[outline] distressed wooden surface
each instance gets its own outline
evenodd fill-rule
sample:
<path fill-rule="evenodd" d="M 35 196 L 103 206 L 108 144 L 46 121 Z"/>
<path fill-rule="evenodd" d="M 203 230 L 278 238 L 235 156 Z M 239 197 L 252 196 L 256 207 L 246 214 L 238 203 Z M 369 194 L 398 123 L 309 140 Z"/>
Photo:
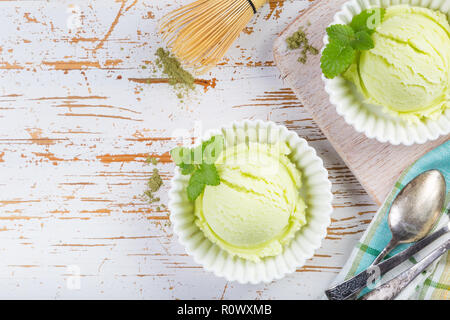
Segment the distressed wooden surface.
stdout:
<path fill-rule="evenodd" d="M 320 50 L 323 46 L 323 39 L 326 33 L 325 29 L 332 21 L 334 16 L 347 0 L 334 0 L 317 2 L 309 8 L 289 25 L 276 40 L 274 46 L 274 58 L 283 78 L 299 98 L 335 149 L 355 175 L 368 193 L 372 196 L 376 203 L 381 204 L 391 190 L 393 185 L 403 170 L 429 151 L 450 139 L 450 135 L 442 136 L 435 140 L 421 145 L 417 144 L 410 146 L 399 145 L 395 146 L 388 143 L 381 143 L 374 139 L 369 139 L 362 133 L 357 132 L 353 127 L 345 122 L 344 118 L 337 114 L 335 106 L 330 103 L 328 95 L 325 91 L 320 66 L 320 55 L 310 57 L 307 63 L 298 69 L 298 51 L 288 50 L 285 39 L 300 28 L 307 30 L 311 44 Z"/>
<path fill-rule="evenodd" d="M 182 103 L 168 85 L 163 83 L 147 84 L 139 79 L 156 76 L 151 72 L 155 49 L 162 45 L 155 31 L 158 17 L 190 0 L 134 0 L 122 1 L 101 0 L 97 1 L 1 1 L 0 7 L 0 111 L 0 298 L 156 298 L 179 299 L 194 298 L 217 299 L 310 299 L 319 297 L 341 268 L 377 208 L 329 143 L 290 89 L 285 87 L 273 60 L 272 45 L 278 34 L 303 10 L 315 1 L 273 0 L 258 13 L 221 64 L 201 78 L 195 91 Z M 306 139 L 323 159 L 333 184 L 334 206 L 333 220 L 321 249 L 297 272 L 271 284 L 243 285 L 232 283 L 206 272 L 188 256 L 173 234 L 166 210 L 157 211 L 157 207 L 167 203 L 167 194 L 174 167 L 167 153 L 178 142 L 173 138 L 184 130 L 193 134 L 240 119 L 267 119 L 285 125 Z M 140 198 L 152 168 L 143 161 L 150 155 L 160 158 L 158 166 L 165 183 L 160 192 L 161 202 L 150 205 Z M 73 18 L 78 9 L 81 24 Z"/>

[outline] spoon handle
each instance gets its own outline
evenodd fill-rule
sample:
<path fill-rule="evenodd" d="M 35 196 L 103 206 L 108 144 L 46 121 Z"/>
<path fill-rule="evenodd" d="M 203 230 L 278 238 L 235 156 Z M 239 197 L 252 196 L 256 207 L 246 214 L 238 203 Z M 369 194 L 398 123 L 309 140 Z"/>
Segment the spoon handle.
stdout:
<path fill-rule="evenodd" d="M 372 263 L 371 266 L 376 265 L 382 261 L 384 257 L 398 245 L 398 241 L 396 239 L 392 238 L 388 244 L 386 246 L 380 253 Z"/>
<path fill-rule="evenodd" d="M 408 270 L 405 271 L 398 276 L 389 281 L 377 288 L 362 297 L 362 300 L 389 300 L 393 299 L 413 280 L 431 264 L 437 259 L 443 255 L 446 251 L 450 249 L 450 238 L 447 241 L 432 252 L 426 257 Z"/>
<path fill-rule="evenodd" d="M 386 246 L 378 255 L 369 267 L 369 270 L 371 274 L 376 275 L 377 270 L 374 266 L 378 264 L 384 259 L 386 255 L 390 252 L 398 245 L 398 241 L 394 238 L 392 238 L 388 244 Z M 361 287 L 359 291 L 354 292 L 351 296 L 347 297 L 347 300 L 355 300 L 359 297 L 358 296 L 364 287 L 365 286 Z"/>
<path fill-rule="evenodd" d="M 421 250 L 429 244 L 449 231 L 449 227 L 445 226 L 399 253 L 375 266 L 372 266 L 353 277 L 325 291 L 327 297 L 331 300 L 343 300 L 348 299 L 356 294 L 366 287 L 370 278 L 374 273 L 378 267 L 379 275 L 381 276 L 408 259 L 413 255 Z"/>

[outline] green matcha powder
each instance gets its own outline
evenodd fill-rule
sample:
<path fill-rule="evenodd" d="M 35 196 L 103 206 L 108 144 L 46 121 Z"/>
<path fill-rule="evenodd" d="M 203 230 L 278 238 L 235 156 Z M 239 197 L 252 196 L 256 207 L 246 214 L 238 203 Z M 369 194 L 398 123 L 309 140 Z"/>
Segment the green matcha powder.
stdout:
<path fill-rule="evenodd" d="M 289 37 L 286 40 L 287 45 L 290 50 L 298 49 L 302 48 L 301 55 L 297 60 L 303 64 L 307 63 L 308 53 L 308 52 L 314 55 L 316 55 L 319 53 L 318 49 L 309 44 L 309 40 L 308 39 L 305 31 L 300 27 L 299 30 L 294 33 Z"/>

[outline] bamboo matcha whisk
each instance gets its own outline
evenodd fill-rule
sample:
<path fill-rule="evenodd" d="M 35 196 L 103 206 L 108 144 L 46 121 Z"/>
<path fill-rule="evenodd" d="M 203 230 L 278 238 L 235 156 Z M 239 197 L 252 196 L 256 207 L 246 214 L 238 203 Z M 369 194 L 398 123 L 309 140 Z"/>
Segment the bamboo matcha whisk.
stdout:
<path fill-rule="evenodd" d="M 196 69 L 198 73 L 202 73 L 215 66 L 219 62 L 259 8 L 268 0 L 199 0 L 191 4 L 184 6 L 168 14 L 161 19 L 159 29 L 171 50 L 183 63 L 183 64 Z"/>

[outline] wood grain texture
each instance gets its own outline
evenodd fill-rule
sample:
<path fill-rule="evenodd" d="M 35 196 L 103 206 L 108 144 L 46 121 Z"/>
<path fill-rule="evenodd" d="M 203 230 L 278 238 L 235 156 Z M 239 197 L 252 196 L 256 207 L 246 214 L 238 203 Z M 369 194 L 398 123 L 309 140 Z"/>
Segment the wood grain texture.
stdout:
<path fill-rule="evenodd" d="M 113 1 L 0 1 L 0 24 L 4 31 L 0 37 L 0 298 L 40 298 L 235 299 L 286 299 L 317 298 L 335 277 L 372 217 L 377 207 L 332 147 L 291 89 L 286 88 L 273 61 L 272 46 L 277 36 L 299 13 L 310 5 L 310 1 L 274 0 L 261 9 L 219 66 L 202 77 L 202 81 L 182 103 L 167 84 L 134 80 L 162 76 L 152 72 L 154 52 L 162 44 L 156 32 L 157 20 L 167 12 L 191 0 L 143 0 Z M 174 168 L 167 152 L 179 143 L 176 138 L 180 131 L 197 136 L 203 131 L 240 119 L 271 120 L 284 125 L 306 139 L 324 161 L 333 185 L 333 219 L 322 247 L 304 266 L 282 280 L 254 286 L 230 283 L 205 271 L 188 256 L 174 235 L 168 219 L 170 213 L 159 205 L 167 204 L 167 193 Z M 152 168 L 144 162 L 148 154 L 160 158 L 158 166 L 165 184 L 159 192 L 160 203 L 149 204 L 141 198 Z M 80 14 L 81 26 L 69 29 L 67 23 L 76 8 Z M 80 288 L 70 285 L 79 272 Z"/>
<path fill-rule="evenodd" d="M 274 58 L 286 83 L 296 94 L 339 154 L 377 204 L 381 204 L 392 188 L 395 182 L 403 170 L 427 152 L 450 139 L 450 134 L 422 145 L 404 146 L 395 146 L 367 138 L 363 133 L 359 133 L 351 126 L 346 123 L 343 117 L 339 116 L 334 107 L 329 101 L 328 95 L 325 91 L 320 68 L 320 55 L 310 57 L 306 65 L 300 65 L 297 60 L 298 52 L 287 49 L 286 38 L 296 31 L 301 27 L 306 29 L 311 43 L 317 48 L 322 48 L 326 28 L 332 21 L 335 14 L 347 0 L 334 0 L 317 2 L 293 21 L 281 34 L 274 44 Z"/>

